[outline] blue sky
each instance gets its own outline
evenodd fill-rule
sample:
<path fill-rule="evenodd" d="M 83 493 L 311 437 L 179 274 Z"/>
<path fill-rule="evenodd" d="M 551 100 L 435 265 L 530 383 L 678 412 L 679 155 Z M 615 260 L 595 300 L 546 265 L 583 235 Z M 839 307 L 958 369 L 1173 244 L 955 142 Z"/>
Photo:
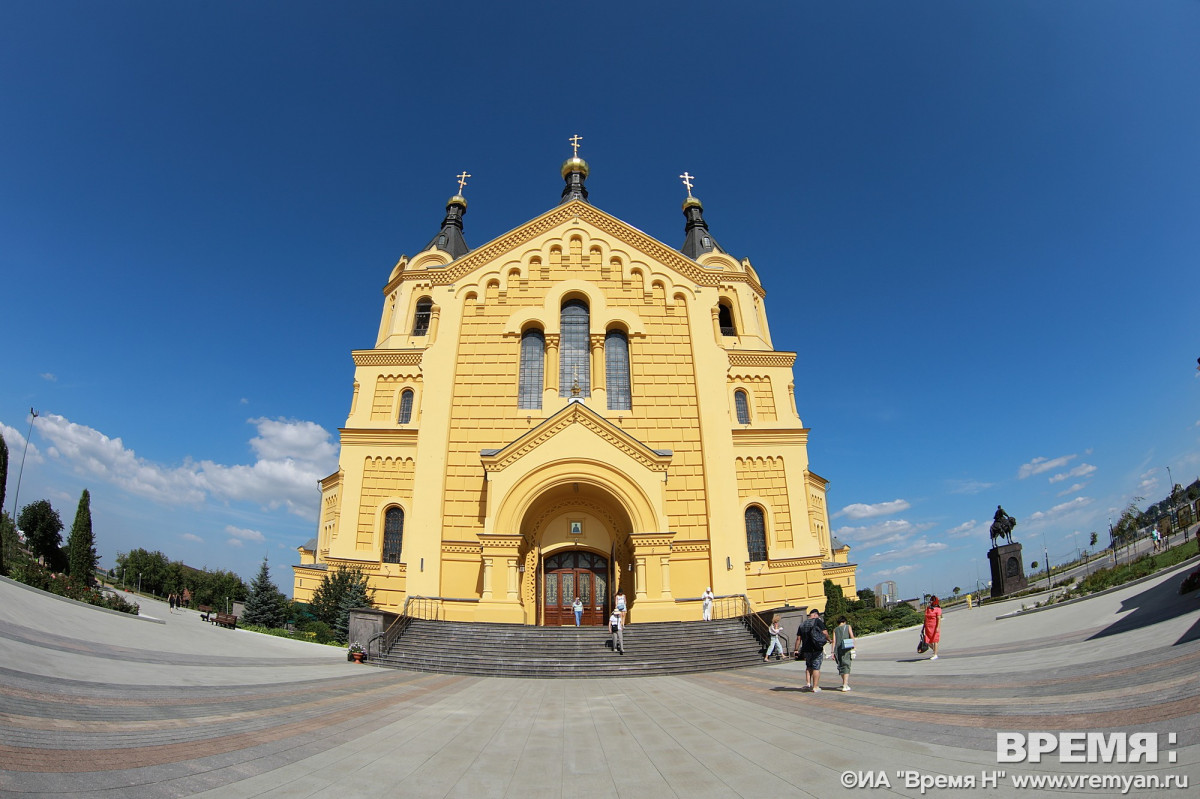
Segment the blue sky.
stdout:
<path fill-rule="evenodd" d="M 713 234 L 734 256 L 750 258 L 764 282 L 775 348 L 796 351 L 797 404 L 810 433 L 811 468 L 828 479 L 834 533 L 851 545 L 862 587 L 893 578 L 905 597 L 986 579 L 987 525 L 998 502 L 1017 518 L 1028 559 L 1063 559 L 1136 495 L 1155 501 L 1168 492 L 1167 466 L 1185 486 L 1200 474 L 1197 256 L 1200 252 L 1200 2 L 635 3 L 409 4 L 54 2 L 0 4 L 0 272 L 3 288 L 0 427 L 12 453 L 6 509 L 10 509 L 31 406 L 38 408 L 18 500 L 50 499 L 69 526 L 81 490 L 88 487 L 103 564 L 137 545 L 251 578 L 264 553 L 286 591 L 296 546 L 315 534 L 316 480 L 336 469 L 336 431 L 349 412 L 353 350 L 374 344 L 385 279 L 401 253 L 413 254 L 435 234 L 458 172 L 470 171 L 466 240 L 476 247 L 557 204 L 568 136 L 582 134 L 592 203 L 674 247 L 683 244 L 681 172 L 691 172 Z"/>

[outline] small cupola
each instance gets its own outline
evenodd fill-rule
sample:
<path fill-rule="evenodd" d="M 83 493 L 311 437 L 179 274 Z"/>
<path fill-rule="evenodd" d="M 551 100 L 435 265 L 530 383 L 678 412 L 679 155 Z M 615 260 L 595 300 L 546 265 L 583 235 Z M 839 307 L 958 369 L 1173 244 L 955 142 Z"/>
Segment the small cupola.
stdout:
<path fill-rule="evenodd" d="M 561 174 L 566 184 L 562 192 L 560 204 L 575 200 L 587 202 L 588 194 L 585 184 L 589 171 L 588 163 L 578 156 L 579 143 L 583 138 L 578 135 L 574 135 L 570 139 L 574 152 L 573 156 L 562 163 Z"/>
<path fill-rule="evenodd" d="M 467 200 L 461 195 L 467 180 L 471 175 L 464 171 L 458 176 L 459 192 L 447 200 L 446 215 L 443 221 L 441 230 L 424 249 L 440 249 L 450 254 L 452 258 L 456 259 L 468 253 L 469 249 L 463 235 L 463 220 L 467 207 Z"/>
<path fill-rule="evenodd" d="M 715 252 L 725 253 L 709 232 L 708 226 L 703 216 L 703 207 L 701 201 L 691 193 L 693 176 L 685 172 L 680 177 L 687 190 L 688 195 L 682 205 L 682 210 L 686 220 L 685 229 L 685 241 L 681 248 L 681 253 L 694 260 L 709 252 Z"/>

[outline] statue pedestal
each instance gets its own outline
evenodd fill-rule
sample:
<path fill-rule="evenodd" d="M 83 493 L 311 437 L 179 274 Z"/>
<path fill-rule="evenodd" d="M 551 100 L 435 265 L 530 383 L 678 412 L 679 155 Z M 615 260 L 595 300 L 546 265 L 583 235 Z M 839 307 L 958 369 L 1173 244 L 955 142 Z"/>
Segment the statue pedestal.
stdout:
<path fill-rule="evenodd" d="M 997 598 L 1026 589 L 1028 584 L 1023 565 L 1022 548 L 1021 543 L 1011 543 L 993 547 L 988 554 L 991 565 L 992 584 L 991 591 L 992 598 Z"/>

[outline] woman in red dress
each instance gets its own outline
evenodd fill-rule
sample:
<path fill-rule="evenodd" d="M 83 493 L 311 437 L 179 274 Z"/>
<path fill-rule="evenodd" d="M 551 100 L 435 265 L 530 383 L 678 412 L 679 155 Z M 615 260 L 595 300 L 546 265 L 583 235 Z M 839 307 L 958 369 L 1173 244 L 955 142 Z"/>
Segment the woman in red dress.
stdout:
<path fill-rule="evenodd" d="M 942 615 L 942 611 L 938 597 L 933 595 L 925 612 L 923 632 L 926 643 L 928 643 L 932 650 L 931 660 L 938 658 L 938 645 L 940 641 L 940 626 Z"/>

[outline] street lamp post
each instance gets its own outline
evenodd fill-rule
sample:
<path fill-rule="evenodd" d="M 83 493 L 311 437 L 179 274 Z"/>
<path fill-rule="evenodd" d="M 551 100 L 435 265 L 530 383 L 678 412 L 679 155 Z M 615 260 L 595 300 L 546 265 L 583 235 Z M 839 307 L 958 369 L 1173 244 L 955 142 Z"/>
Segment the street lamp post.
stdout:
<path fill-rule="evenodd" d="M 142 574 L 143 573 L 139 572 L 138 579 L 138 589 L 137 591 L 140 596 L 141 593 L 141 588 Z"/>
<path fill-rule="evenodd" d="M 30 409 L 30 421 L 22 456 L 21 464 L 19 470 L 18 479 L 14 493 L 14 502 L 11 517 L 14 529 L 14 535 L 16 534 L 17 514 L 17 510 L 20 486 L 23 475 L 23 470 L 34 421 L 39 414 L 32 406 Z M 4 573 L 4 548 L 2 539 L 0 542 L 0 574 Z"/>

